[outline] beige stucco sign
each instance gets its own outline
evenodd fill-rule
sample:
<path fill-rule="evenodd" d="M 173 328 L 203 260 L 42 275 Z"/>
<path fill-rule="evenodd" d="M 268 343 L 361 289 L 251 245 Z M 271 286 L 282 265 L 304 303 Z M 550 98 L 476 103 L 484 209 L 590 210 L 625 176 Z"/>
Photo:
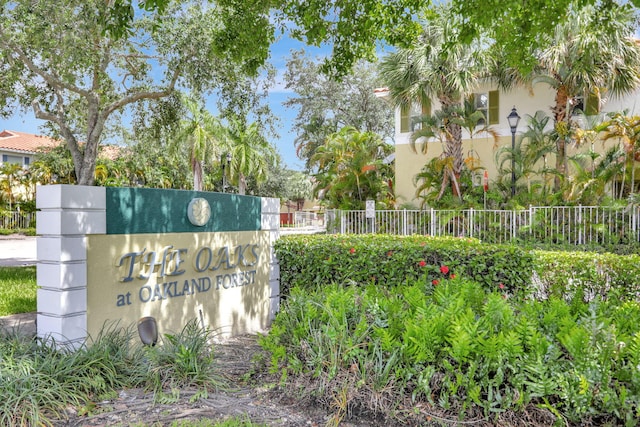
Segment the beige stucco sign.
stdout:
<path fill-rule="evenodd" d="M 196 320 L 205 326 L 212 325 L 221 333 L 234 335 L 265 328 L 269 310 L 269 264 L 267 258 L 269 242 L 267 232 L 253 231 L 249 232 L 147 235 L 104 235 L 90 236 L 87 245 L 88 265 L 93 266 L 88 272 L 87 297 L 88 305 L 87 314 L 89 335 L 97 334 L 106 322 L 119 321 L 126 325 L 132 324 L 142 317 L 151 316 L 157 319 L 159 333 L 180 331 L 189 320 Z"/>

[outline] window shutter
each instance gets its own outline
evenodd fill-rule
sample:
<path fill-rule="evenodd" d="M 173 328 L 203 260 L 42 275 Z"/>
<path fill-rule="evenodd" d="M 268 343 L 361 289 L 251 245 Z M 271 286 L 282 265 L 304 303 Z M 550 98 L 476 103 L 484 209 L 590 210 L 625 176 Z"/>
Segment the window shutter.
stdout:
<path fill-rule="evenodd" d="M 488 119 L 489 125 L 499 124 L 499 91 L 489 91 L 489 96 Z"/>
<path fill-rule="evenodd" d="M 411 121 L 410 112 L 411 108 L 410 105 L 403 105 L 402 107 L 401 105 L 400 128 L 400 132 L 403 133 L 410 132 Z"/>
<path fill-rule="evenodd" d="M 422 109 L 421 111 L 423 116 L 431 116 L 431 100 L 429 99 L 424 99 L 422 103 Z"/>
<path fill-rule="evenodd" d="M 588 116 L 593 115 L 597 115 L 600 111 L 600 100 L 598 94 L 595 92 L 589 92 L 586 100 L 584 113 Z"/>

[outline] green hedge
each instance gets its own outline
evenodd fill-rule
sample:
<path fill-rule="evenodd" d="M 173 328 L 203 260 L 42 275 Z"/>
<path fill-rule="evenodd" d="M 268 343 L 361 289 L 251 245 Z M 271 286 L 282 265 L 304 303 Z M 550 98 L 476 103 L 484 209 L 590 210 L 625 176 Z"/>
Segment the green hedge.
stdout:
<path fill-rule="evenodd" d="M 420 279 L 427 283 L 448 278 L 453 274 L 478 282 L 490 290 L 499 287 L 503 293 L 531 295 L 541 298 L 552 296 L 570 300 L 576 297 L 585 301 L 613 296 L 622 300 L 640 300 L 640 254 L 622 255 L 606 253 L 529 250 L 513 245 L 484 244 L 476 239 L 445 237 L 372 235 L 296 235 L 283 237 L 276 242 L 276 253 L 280 263 L 281 292 L 285 297 L 293 286 L 301 286 L 311 289 L 333 283 L 362 285 L 373 283 L 390 287 Z"/>
<path fill-rule="evenodd" d="M 572 299 L 576 297 L 588 301 L 598 298 L 604 299 L 613 296 L 622 300 L 640 300 L 640 255 L 619 255 L 608 253 L 563 252 L 541 251 L 533 251 L 534 263 L 534 269 L 537 275 L 534 285 L 542 297 L 554 296 L 566 299 Z"/>
<path fill-rule="evenodd" d="M 487 245 L 475 239 L 443 237 L 375 235 L 298 235 L 283 237 L 276 242 L 275 249 L 280 264 L 281 294 L 286 296 L 293 286 L 311 287 L 322 286 L 332 283 L 363 285 L 373 283 L 389 287 L 396 286 L 422 277 L 427 283 L 444 279 L 457 275 L 476 281 L 489 289 L 501 288 L 512 293 L 518 292 L 528 285 L 533 272 L 533 257 L 531 253 L 512 245 Z"/>

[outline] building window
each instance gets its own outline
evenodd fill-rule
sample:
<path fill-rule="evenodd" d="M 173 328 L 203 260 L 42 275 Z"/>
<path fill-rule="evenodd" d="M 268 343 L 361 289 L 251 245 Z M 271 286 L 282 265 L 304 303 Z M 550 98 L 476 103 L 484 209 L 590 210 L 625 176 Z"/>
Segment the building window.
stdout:
<path fill-rule="evenodd" d="M 24 163 L 23 162 L 24 160 L 22 156 L 15 156 L 3 154 L 2 157 L 2 163 L 6 163 L 23 165 Z"/>
<path fill-rule="evenodd" d="M 487 91 L 489 92 L 476 93 L 472 94 L 472 101 L 474 106 L 477 111 L 481 111 L 486 118 L 488 118 L 488 124 L 491 125 L 499 124 L 499 91 Z M 477 125 L 484 125 L 486 121 L 482 120 Z"/>
<path fill-rule="evenodd" d="M 576 115 L 580 113 L 583 113 L 588 116 L 596 115 L 600 113 L 600 100 L 598 94 L 591 91 L 586 97 L 586 105 L 584 96 L 579 96 L 574 99 L 571 110 L 571 115 Z"/>
<path fill-rule="evenodd" d="M 30 164 L 30 157 L 24 157 L 24 164 L 25 166 L 29 166 Z"/>
<path fill-rule="evenodd" d="M 401 109 L 401 115 L 400 132 L 402 133 L 413 132 L 421 128 L 420 120 L 422 116 L 431 116 L 431 105 L 430 101 L 425 103 L 415 102 L 410 105 L 402 106 Z"/>

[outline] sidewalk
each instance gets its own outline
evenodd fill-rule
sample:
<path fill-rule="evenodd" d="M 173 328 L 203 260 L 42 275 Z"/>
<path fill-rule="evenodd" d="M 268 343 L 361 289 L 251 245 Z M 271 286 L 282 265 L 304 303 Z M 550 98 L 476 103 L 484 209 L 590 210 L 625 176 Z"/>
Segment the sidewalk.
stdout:
<path fill-rule="evenodd" d="M 37 260 L 36 237 L 32 236 L 16 235 L 11 235 L 7 236 L 0 236 L 0 267 L 5 266 L 16 266 L 35 265 Z"/>
<path fill-rule="evenodd" d="M 31 313 L 26 313 L 16 314 L 8 316 L 0 317 L 0 333 L 8 333 L 10 334 L 15 333 L 26 336 L 36 336 L 36 312 Z"/>
<path fill-rule="evenodd" d="M 36 265 L 37 258 L 36 237 L 19 235 L 11 235 L 9 236 L 0 236 L 0 268 L 10 266 L 17 266 Z M 36 336 L 36 312 L 32 313 L 24 313 L 0 317 L 0 333 L 19 333 L 28 336 Z"/>

